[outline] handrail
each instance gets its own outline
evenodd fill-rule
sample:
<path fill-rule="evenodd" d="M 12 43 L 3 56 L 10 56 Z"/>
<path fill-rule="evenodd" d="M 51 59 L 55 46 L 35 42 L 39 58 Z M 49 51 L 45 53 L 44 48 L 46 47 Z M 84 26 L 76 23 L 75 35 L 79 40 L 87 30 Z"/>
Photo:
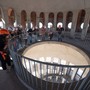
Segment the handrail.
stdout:
<path fill-rule="evenodd" d="M 70 69 L 69 72 L 70 72 L 72 68 L 75 68 L 76 72 L 75 70 L 73 75 L 75 76 L 72 76 L 72 80 L 70 82 L 72 83 L 69 83 L 69 86 L 67 90 L 71 90 L 69 89 L 73 87 L 72 86 L 76 83 L 75 89 L 76 88 L 81 85 L 80 82 L 82 81 L 82 77 L 86 70 L 87 68 L 88 70 L 87 74 L 88 73 L 90 72 L 90 65 L 65 65 L 53 63 L 45 62 L 37 60 L 32 59 L 24 56 L 18 53 L 18 51 L 16 47 L 15 47 L 13 43 L 15 39 L 15 43 L 18 45 L 17 39 L 18 41 L 19 37 L 18 39 L 19 36 L 16 36 L 14 37 L 13 38 L 9 40 L 8 46 L 12 57 L 13 59 L 14 64 L 16 73 L 17 73 L 17 75 L 22 82 L 23 80 L 25 84 L 26 81 L 26 84 L 34 89 L 37 90 L 56 90 L 56 88 L 54 89 L 53 86 L 54 88 L 54 84 L 55 82 L 49 82 L 49 80 L 47 80 L 49 76 L 49 73 L 49 72 L 53 72 L 50 75 L 52 75 L 53 73 L 52 80 L 50 81 L 53 81 L 53 75 L 55 78 L 56 73 L 55 72 L 55 68 L 57 67 L 59 71 L 58 74 L 57 78 L 58 76 L 58 78 L 61 77 L 59 78 L 63 77 L 64 79 L 64 75 L 67 75 L 68 71 L 68 69 Z M 76 81 L 74 80 L 76 76 L 78 71 L 81 68 L 85 69 L 83 71 L 83 72 L 80 77 L 78 81 L 76 79 Z M 68 81 L 67 78 L 65 84 L 62 84 L 60 87 L 60 81 L 57 86 L 57 90 L 59 90 L 60 88 L 64 88 L 60 90 L 65 90 L 66 85 L 68 84 L 67 81 Z M 20 50 L 24 48 L 24 47 L 29 45 L 25 44 L 25 39 L 24 41 L 23 37 L 19 39 L 23 40 L 22 41 L 20 44 L 22 48 L 18 49 Z M 44 41 L 53 41 L 48 39 L 49 38 L 42 40 L 43 36 L 41 39 L 41 41 L 36 40 L 35 42 L 29 44 L 33 45 L 31 44 Z M 46 67 L 44 67 L 45 71 L 45 72 L 46 73 L 42 74 L 42 68 L 45 64 Z M 56 40 L 52 40 L 54 41 L 58 41 L 57 39 L 60 37 L 56 35 Z M 44 83 L 46 82 L 46 87 L 42 86 L 43 82 Z M 38 85 L 37 81 L 38 83 L 41 79 L 41 83 L 42 84 Z M 27 65 L 25 60 L 27 60 L 29 65 L 29 67 Z M 63 69 L 64 69 L 66 68 L 65 74 L 63 73 Z M 24 61 L 25 65 L 22 65 L 22 60 Z M 47 85 L 48 83 L 49 85 L 52 89 L 50 89 Z M 49 66 L 51 69 L 51 71 L 49 71 L 48 70 Z M 42 76 L 44 75 L 45 78 L 45 81 Z M 17 50 L 14 50 L 14 46 L 16 49 Z M 33 65 L 29 63 L 34 63 Z M 35 64 L 38 63 L 38 66 Z M 62 68 L 60 71 L 60 67 Z M 57 35 L 56 31 L 54 34 L 56 33 Z M 36 34 L 37 36 L 39 35 L 37 34 Z M 47 36 L 48 35 L 44 36 L 47 37 Z M 37 70 L 39 69 L 39 72 Z M 33 32 L 32 34 L 34 34 Z M 38 68 L 36 68 L 37 66 Z M 29 70 L 27 69 L 29 68 Z M 34 85 L 35 83 L 35 87 Z M 37 38 L 38 40 L 38 37 Z M 85 43 L 86 45 L 86 42 Z M 52 67 L 54 68 L 51 68 Z M 39 74 L 39 77 L 38 75 Z M 62 86 L 63 85 L 65 86 Z"/>
<path fill-rule="evenodd" d="M 43 64 L 51 65 L 56 66 L 67 67 L 78 68 L 76 67 L 81 68 L 85 68 L 90 67 L 90 65 L 65 65 L 53 63 L 44 62 L 32 59 L 21 55 L 22 57 L 35 62 Z"/>

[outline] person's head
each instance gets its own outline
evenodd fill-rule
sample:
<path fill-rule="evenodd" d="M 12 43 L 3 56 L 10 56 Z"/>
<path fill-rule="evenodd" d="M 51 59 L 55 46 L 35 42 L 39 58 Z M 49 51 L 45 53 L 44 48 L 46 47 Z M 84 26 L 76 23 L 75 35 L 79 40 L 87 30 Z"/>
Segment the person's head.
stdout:
<path fill-rule="evenodd" d="M 61 26 L 60 24 L 58 28 L 61 28 Z"/>

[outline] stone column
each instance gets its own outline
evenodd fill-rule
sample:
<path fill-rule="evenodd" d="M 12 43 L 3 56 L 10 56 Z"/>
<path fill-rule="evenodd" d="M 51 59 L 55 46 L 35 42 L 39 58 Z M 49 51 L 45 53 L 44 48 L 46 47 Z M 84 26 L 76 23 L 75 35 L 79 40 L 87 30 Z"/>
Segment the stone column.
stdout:
<path fill-rule="evenodd" d="M 18 22 L 18 19 L 19 21 L 18 16 L 16 11 L 14 11 L 15 15 L 15 19 L 16 27 L 19 23 Z"/>
<path fill-rule="evenodd" d="M 8 28 L 9 23 L 8 22 L 8 16 L 7 9 L 3 9 L 2 17 L 5 21 L 4 27 L 7 28 Z"/>
<path fill-rule="evenodd" d="M 17 18 L 16 17 L 17 21 L 17 24 L 20 25 L 21 25 L 21 13 L 17 12 L 16 14 Z"/>
<path fill-rule="evenodd" d="M 36 25 L 39 29 L 39 22 L 40 16 L 39 18 L 40 14 L 38 11 L 36 14 Z"/>
<path fill-rule="evenodd" d="M 29 21 L 30 25 L 30 29 L 31 27 L 31 12 L 27 15 L 29 15 L 29 17 L 30 23 Z"/>
<path fill-rule="evenodd" d="M 67 12 L 63 12 L 63 27 L 65 31 L 66 23 L 66 18 Z"/>
<path fill-rule="evenodd" d="M 76 28 L 77 23 L 78 13 L 80 11 L 76 10 L 78 11 L 74 11 L 73 13 L 72 26 L 70 33 L 71 37 L 74 38 L 76 36 L 74 36 Z"/>
<path fill-rule="evenodd" d="M 46 31 L 48 28 L 48 14 L 49 13 L 45 12 L 45 21 Z"/>
<path fill-rule="evenodd" d="M 27 27 L 28 29 L 31 28 L 30 25 L 30 13 L 27 12 Z"/>
<path fill-rule="evenodd" d="M 56 31 L 57 25 L 57 13 L 54 13 L 54 28 Z"/>
<path fill-rule="evenodd" d="M 3 20 L 2 19 L 3 24 L 3 28 L 6 28 L 5 23 L 4 13 L 2 8 L 0 7 L 1 12 L 1 16 Z"/>
<path fill-rule="evenodd" d="M 86 36 L 88 28 L 90 17 L 90 10 L 87 9 L 86 12 L 84 22 L 84 24 L 81 35 L 81 39 L 84 40 Z"/>

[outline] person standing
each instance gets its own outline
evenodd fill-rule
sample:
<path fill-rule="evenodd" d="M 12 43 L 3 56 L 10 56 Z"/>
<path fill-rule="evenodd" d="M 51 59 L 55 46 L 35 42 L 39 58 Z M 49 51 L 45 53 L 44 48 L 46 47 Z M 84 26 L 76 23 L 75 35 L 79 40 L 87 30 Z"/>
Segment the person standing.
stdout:
<path fill-rule="evenodd" d="M 5 35 L 1 33 L 0 34 L 0 57 L 1 65 L 4 71 L 5 70 L 10 70 L 11 66 L 11 62 L 8 49 L 8 44 L 7 46 L 8 40 L 8 35 L 6 33 Z M 6 65 L 6 63 L 8 65 L 8 69 Z M 1 36 L 1 34 L 2 34 L 2 35 Z"/>
<path fill-rule="evenodd" d="M 46 28 L 45 30 L 44 25 L 41 30 L 42 41 L 43 40 L 45 40 Z"/>
<path fill-rule="evenodd" d="M 58 36 L 58 41 L 62 41 L 62 31 L 64 31 L 64 28 L 60 26 L 57 28 Z"/>
<path fill-rule="evenodd" d="M 9 71 L 11 66 L 11 61 L 9 56 L 9 52 L 7 51 L 7 45 L 5 44 L 6 42 L 5 43 L 3 39 L 4 39 L 4 37 L 2 37 L 2 41 L 0 37 L 0 61 L 1 61 L 1 66 L 2 66 L 3 70 L 7 70 L 6 64 L 10 67 L 8 67 Z M 1 36 L 0 36 L 1 37 Z"/>
<path fill-rule="evenodd" d="M 30 44 L 32 43 L 32 29 L 31 27 L 28 31 L 27 43 Z"/>
<path fill-rule="evenodd" d="M 48 34 L 49 35 L 49 39 L 52 40 L 53 36 L 53 26 L 51 26 Z"/>

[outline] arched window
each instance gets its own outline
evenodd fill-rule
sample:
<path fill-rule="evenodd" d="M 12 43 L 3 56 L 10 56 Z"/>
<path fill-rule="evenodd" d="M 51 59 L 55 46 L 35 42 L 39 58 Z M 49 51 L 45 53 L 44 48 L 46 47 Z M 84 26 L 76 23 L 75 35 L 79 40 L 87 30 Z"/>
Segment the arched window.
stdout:
<path fill-rule="evenodd" d="M 49 26 L 51 22 L 52 26 L 54 25 L 54 13 L 51 12 L 50 14 L 49 12 L 49 16 L 48 20 L 49 24 L 48 24 Z"/>
<path fill-rule="evenodd" d="M 15 21 L 15 17 L 14 10 L 11 8 L 9 8 L 8 11 L 8 15 L 9 25 L 12 26 L 13 26 Z"/>
<path fill-rule="evenodd" d="M 32 11 L 34 12 L 31 12 L 31 19 L 32 25 L 35 29 L 36 25 L 36 12 Z"/>
<path fill-rule="evenodd" d="M 42 12 L 40 13 L 39 22 L 40 26 L 41 24 L 41 22 L 44 27 L 45 23 L 45 17 L 44 12 Z"/>
<path fill-rule="evenodd" d="M 63 23 L 63 13 L 61 12 L 60 11 L 57 15 L 57 23 L 56 23 L 58 28 L 59 24 L 62 28 L 63 24 L 62 21 Z"/>
<path fill-rule="evenodd" d="M 23 28 L 27 28 L 26 27 L 27 15 L 25 10 L 22 10 L 21 13 L 21 24 Z"/>
<path fill-rule="evenodd" d="M 76 32 L 81 32 L 83 28 L 85 15 L 85 10 L 81 10 L 78 15 L 77 21 Z"/>
<path fill-rule="evenodd" d="M 67 14 L 66 19 L 66 26 L 65 31 L 70 31 L 72 26 L 72 20 L 73 14 L 70 10 Z"/>

